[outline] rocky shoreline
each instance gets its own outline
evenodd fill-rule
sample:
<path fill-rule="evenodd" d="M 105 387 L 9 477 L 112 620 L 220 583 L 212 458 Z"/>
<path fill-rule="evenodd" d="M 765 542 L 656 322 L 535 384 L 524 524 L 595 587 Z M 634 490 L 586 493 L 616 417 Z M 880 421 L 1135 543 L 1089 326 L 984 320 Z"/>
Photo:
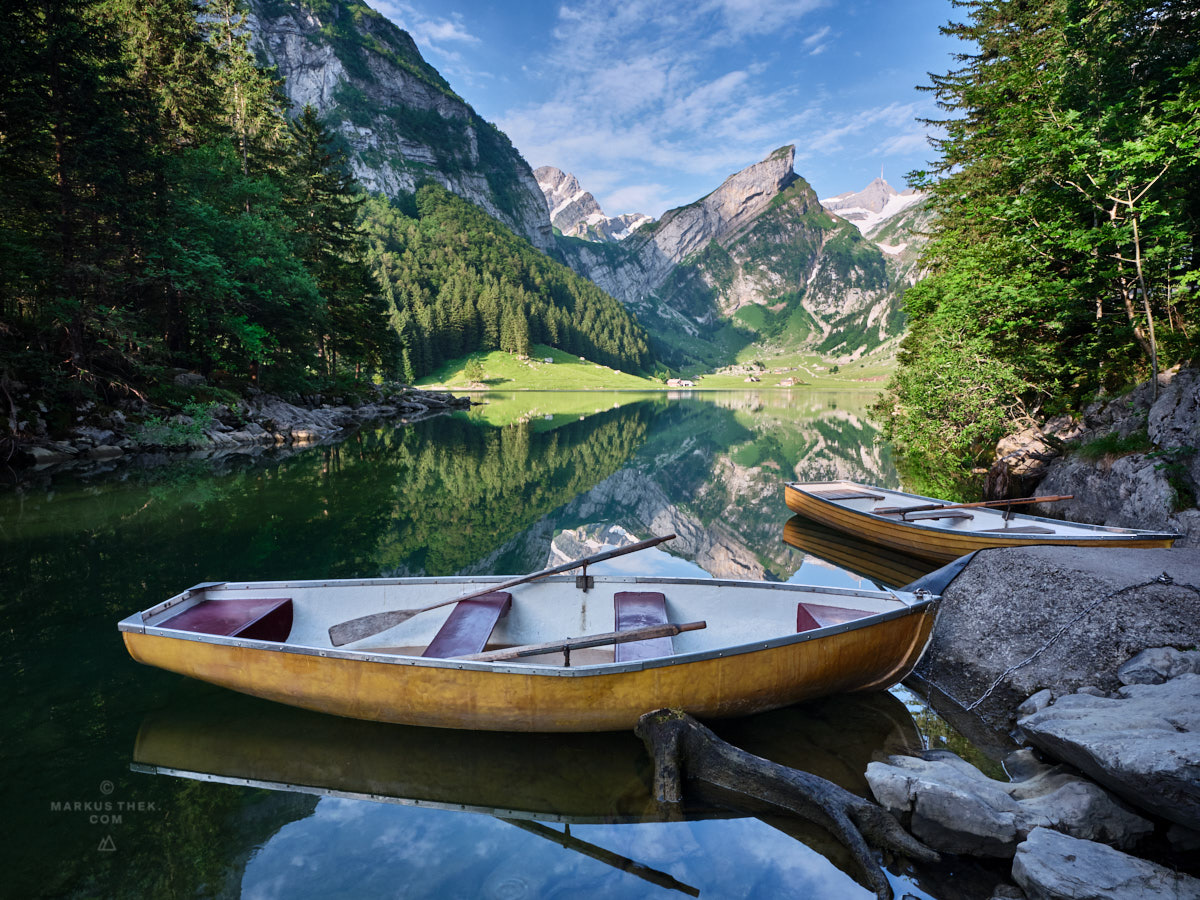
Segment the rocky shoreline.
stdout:
<path fill-rule="evenodd" d="M 1200 368 L 1177 368 L 1160 374 L 1156 385 L 1146 382 L 1126 395 L 1092 403 L 1075 416 L 1059 416 L 1000 441 L 984 489 L 986 499 L 1026 496 L 1074 495 L 1072 500 L 1041 505 L 1031 513 L 1090 524 L 1111 525 L 1179 533 L 1176 548 L 1200 546 L 1200 451 Z"/>
<path fill-rule="evenodd" d="M 925 843 L 945 853 L 1003 861 L 1012 878 L 989 895 L 996 898 L 1123 898 L 1200 898 L 1200 663 L 1200 550 L 1084 550 L 1073 548 L 1033 547 L 980 551 L 944 592 L 932 640 L 911 684 L 928 698 L 937 711 L 1004 767 L 1010 781 L 995 781 L 949 751 L 933 750 L 918 756 L 891 757 L 872 763 L 866 775 L 876 798 Z M 999 738 L 977 740 L 990 731 Z"/>
<path fill-rule="evenodd" d="M 422 390 L 403 385 L 372 387 L 365 396 L 325 398 L 317 394 L 294 403 L 253 389 L 235 403 L 193 404 L 189 413 L 163 414 L 144 404 L 103 412 L 92 409 L 81 410 L 77 425 L 56 441 L 42 433 L 15 443 L 8 463 L 40 470 L 52 466 L 94 464 L 130 456 L 209 453 L 241 448 L 302 447 L 339 438 L 369 422 L 397 421 L 406 424 L 453 410 L 469 408 L 473 401 L 444 392 Z"/>

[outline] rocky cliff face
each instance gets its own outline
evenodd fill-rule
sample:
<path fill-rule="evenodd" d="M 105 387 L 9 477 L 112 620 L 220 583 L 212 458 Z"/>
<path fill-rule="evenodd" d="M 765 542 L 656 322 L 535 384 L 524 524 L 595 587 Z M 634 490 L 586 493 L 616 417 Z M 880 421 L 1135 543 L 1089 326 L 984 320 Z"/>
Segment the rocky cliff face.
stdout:
<path fill-rule="evenodd" d="M 544 166 L 534 170 L 534 175 L 545 197 L 553 226 L 566 236 L 601 242 L 619 241 L 627 237 L 643 224 L 653 220 L 648 216 L 636 213 L 610 217 L 605 214 L 591 193 L 584 190 L 574 175 L 551 166 Z"/>
<path fill-rule="evenodd" d="M 901 291 L 917 282 L 924 276 L 925 272 L 919 265 L 919 258 L 927 242 L 934 214 L 923 198 L 890 217 L 879 222 L 867 229 L 866 236 L 878 246 L 885 256 L 893 284 Z"/>
<path fill-rule="evenodd" d="M 571 266 L 635 309 L 646 327 L 660 339 L 660 350 L 674 363 L 691 359 L 710 364 L 721 360 L 716 335 L 733 320 L 750 340 L 796 344 L 805 342 L 832 354 L 852 357 L 898 333 L 900 327 L 884 255 L 851 224 L 826 213 L 809 185 L 793 171 L 794 148 L 789 146 L 727 179 L 717 190 L 695 203 L 666 213 L 659 221 L 643 227 L 614 248 L 577 241 L 561 241 L 562 250 Z"/>
<path fill-rule="evenodd" d="M 1074 425 L 1074 437 L 1063 456 L 1051 461 L 1035 493 L 1040 496 L 1073 495 L 1074 499 L 1046 505 L 1037 513 L 1080 522 L 1174 532 L 1182 535 L 1175 547 L 1200 547 L 1200 511 L 1196 507 L 1200 481 L 1200 369 L 1182 369 L 1160 374 L 1157 398 L 1147 382 L 1125 397 L 1090 405 Z M 1101 439 L 1123 438 L 1132 446 L 1142 442 L 1144 450 L 1091 458 L 1078 450 Z"/>
<path fill-rule="evenodd" d="M 249 24 L 256 53 L 277 68 L 296 110 L 311 104 L 347 143 L 353 175 L 368 189 L 391 196 L 414 190 L 419 179 L 433 179 L 486 211 L 545 252 L 554 251 L 553 235 L 543 196 L 526 162 L 503 133 L 482 119 L 421 56 L 410 36 L 359 0 L 330 0 L 314 6 L 270 0 L 250 0 Z"/>

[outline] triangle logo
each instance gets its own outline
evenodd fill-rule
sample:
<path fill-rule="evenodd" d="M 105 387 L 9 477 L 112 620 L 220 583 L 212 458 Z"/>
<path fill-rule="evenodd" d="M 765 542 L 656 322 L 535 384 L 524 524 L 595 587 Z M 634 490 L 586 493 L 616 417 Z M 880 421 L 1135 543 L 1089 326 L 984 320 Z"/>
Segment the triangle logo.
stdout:
<path fill-rule="evenodd" d="M 115 843 L 110 835 L 106 835 L 101 841 L 97 849 L 102 852 L 111 852 L 116 850 Z"/>

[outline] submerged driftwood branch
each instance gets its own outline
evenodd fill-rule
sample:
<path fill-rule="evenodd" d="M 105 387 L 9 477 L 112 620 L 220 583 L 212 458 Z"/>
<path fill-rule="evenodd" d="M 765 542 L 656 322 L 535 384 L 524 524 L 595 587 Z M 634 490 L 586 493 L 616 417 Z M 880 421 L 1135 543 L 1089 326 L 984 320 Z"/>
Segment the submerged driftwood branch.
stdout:
<path fill-rule="evenodd" d="M 830 832 L 850 851 L 870 888 L 883 900 L 891 900 L 892 890 L 870 848 L 870 844 L 922 861 L 935 862 L 939 855 L 909 835 L 889 813 L 871 801 L 862 798 L 818 776 L 774 763 L 732 746 L 690 716 L 678 710 L 662 709 L 642 715 L 635 729 L 654 759 L 654 796 L 661 805 L 681 803 L 683 779 L 705 782 L 726 791 L 769 803 L 816 824 Z"/>

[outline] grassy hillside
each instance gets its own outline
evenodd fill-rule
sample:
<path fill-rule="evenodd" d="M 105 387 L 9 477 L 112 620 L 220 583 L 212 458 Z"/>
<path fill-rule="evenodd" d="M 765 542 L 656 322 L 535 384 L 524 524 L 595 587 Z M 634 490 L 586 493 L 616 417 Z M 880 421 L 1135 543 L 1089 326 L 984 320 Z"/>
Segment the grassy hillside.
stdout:
<path fill-rule="evenodd" d="M 503 351 L 478 352 L 450 361 L 416 383 L 421 387 L 438 386 L 458 390 L 470 389 L 503 390 L 584 391 L 609 390 L 654 390 L 663 388 L 663 382 L 613 369 L 544 345 L 534 345 L 525 359 Z M 467 368 L 472 361 L 478 361 L 483 376 L 473 381 L 468 377 Z M 544 363 L 545 358 L 553 359 L 553 363 Z"/>
<path fill-rule="evenodd" d="M 661 381 L 611 369 L 543 345 L 534 345 L 527 360 L 502 351 L 478 352 L 446 363 L 436 371 L 417 382 L 420 387 L 438 387 L 452 390 L 525 391 L 655 391 L 674 390 Z M 780 389 L 781 381 L 792 378 L 799 389 L 807 385 L 870 390 L 881 388 L 895 365 L 894 355 L 882 353 L 836 367 L 812 352 L 798 352 L 776 357 L 755 357 L 752 353 L 740 362 L 748 366 L 757 361 L 764 368 L 754 370 L 759 382 L 745 382 L 749 368 L 734 367 L 709 374 L 699 373 L 691 375 L 698 390 L 751 390 Z M 578 412 L 592 412 L 597 401 L 591 397 L 582 401 Z M 475 361 L 481 368 L 475 381 L 468 377 L 467 368 Z M 556 403 L 555 414 L 563 411 Z M 554 359 L 552 363 L 542 362 L 546 358 Z"/>

